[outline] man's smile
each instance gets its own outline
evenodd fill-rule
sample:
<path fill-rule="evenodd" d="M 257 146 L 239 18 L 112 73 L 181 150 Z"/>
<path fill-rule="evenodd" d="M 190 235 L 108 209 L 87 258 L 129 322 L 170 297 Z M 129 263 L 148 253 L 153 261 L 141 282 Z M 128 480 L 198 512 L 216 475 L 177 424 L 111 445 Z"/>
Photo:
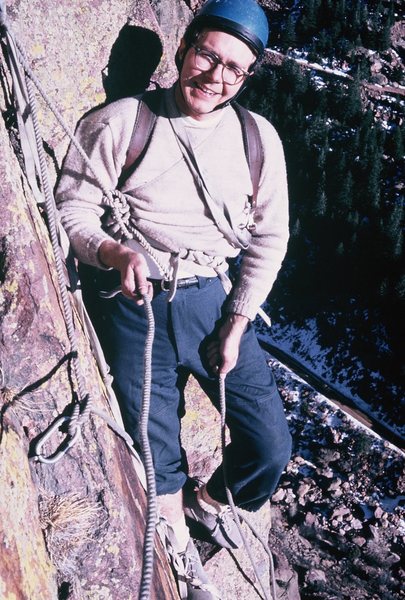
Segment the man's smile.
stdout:
<path fill-rule="evenodd" d="M 213 96 L 217 94 L 218 93 L 208 88 L 202 84 L 195 81 L 193 83 L 193 87 L 197 89 L 203 93 L 208 96 Z"/>

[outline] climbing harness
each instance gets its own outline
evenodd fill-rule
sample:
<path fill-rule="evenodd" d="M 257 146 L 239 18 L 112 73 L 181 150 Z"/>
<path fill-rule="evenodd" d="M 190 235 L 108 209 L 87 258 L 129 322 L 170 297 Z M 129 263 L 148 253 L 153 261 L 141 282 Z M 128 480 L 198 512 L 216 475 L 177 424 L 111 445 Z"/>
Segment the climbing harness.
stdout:
<path fill-rule="evenodd" d="M 72 362 L 77 388 L 77 394 L 71 414 L 58 417 L 40 437 L 35 446 L 34 459 L 45 464 L 53 464 L 59 461 L 80 437 L 81 427 L 92 413 L 104 419 L 112 430 L 124 439 L 135 460 L 137 472 L 147 492 L 147 512 L 141 581 L 139 596 L 140 600 L 148 600 L 150 596 L 154 557 L 154 541 L 157 517 L 156 487 L 153 461 L 147 431 L 151 390 L 151 356 L 154 332 L 153 312 L 149 298 L 144 294 L 143 299 L 148 325 L 144 357 L 144 380 L 140 429 L 141 447 L 146 480 L 139 470 L 140 459 L 133 447 L 133 441 L 120 424 L 93 405 L 92 399 L 86 389 L 80 363 L 72 310 L 65 280 L 57 220 L 57 211 L 50 183 L 37 115 L 34 85 L 64 131 L 68 136 L 85 163 L 91 170 L 104 196 L 104 202 L 110 209 L 125 236 L 129 239 L 135 238 L 156 263 L 165 279 L 171 279 L 174 270 L 172 265 L 167 266 L 161 263 L 159 257 L 144 236 L 130 223 L 127 199 L 119 190 L 109 190 L 97 173 L 83 149 L 31 69 L 23 48 L 8 28 L 4 0 L 0 0 L 0 27 L 7 40 L 9 53 L 9 66 L 20 113 L 24 114 L 24 120 L 18 115 L 19 127 L 27 177 L 35 198 L 41 203 L 44 196 L 51 244 L 55 260 L 57 277 L 69 342 L 71 347 Z M 225 378 L 220 376 L 221 433 L 224 475 L 227 497 L 257 579 L 261 586 L 266 600 L 276 600 L 273 559 L 268 546 L 244 516 L 235 506 L 226 480 L 225 441 Z M 238 516 L 244 520 L 262 544 L 270 558 L 272 587 L 272 598 L 268 595 L 259 575 L 253 558 L 239 523 Z M 43 447 L 62 426 L 67 426 L 67 436 L 51 456 L 44 456 Z M 257 146 L 253 151 L 256 175 L 252 175 L 253 189 L 253 207 L 256 198 L 261 167 Z M 81 304 L 83 325 L 89 325 L 88 315 Z M 102 360 L 100 370 L 104 376 L 104 383 L 109 383 Z M 248 157 L 249 136 L 244 135 L 245 149 Z M 36 171 L 39 175 L 42 193 L 36 183 Z M 100 357 L 101 349 L 96 345 L 96 358 Z M 93 330 L 90 326 L 90 336 L 94 345 Z M 110 401 L 113 392 L 109 387 Z M 23 77 L 19 66 L 25 72 Z M 142 139 L 149 137 L 143 133 Z M 253 148 L 258 143 L 253 140 Z"/>
<path fill-rule="evenodd" d="M 203 175 L 195 158 L 189 138 L 181 119 L 173 119 L 170 115 L 180 115 L 172 100 L 166 96 L 164 100 L 166 113 L 183 157 L 193 176 L 197 188 L 218 228 L 233 246 L 245 249 L 249 244 L 248 235 L 256 229 L 253 216 L 257 204 L 260 176 L 263 168 L 264 154 L 259 129 L 254 117 L 243 107 L 235 102 L 233 107 L 240 122 L 245 153 L 252 183 L 252 195 L 248 197 L 246 208 L 247 220 L 246 229 L 236 231 L 223 217 L 223 211 L 219 200 L 208 188 Z M 119 180 L 119 187 L 129 178 L 144 156 L 149 144 L 156 123 L 158 110 L 163 100 L 163 90 L 146 91 L 141 98 L 128 148 L 126 161 Z M 163 277 L 170 283 L 170 293 L 166 301 L 172 301 L 177 287 L 177 273 L 180 259 L 193 261 L 199 264 L 211 267 L 215 270 L 227 294 L 231 291 L 232 284 L 224 271 L 225 259 L 221 257 L 209 256 L 201 252 L 180 248 L 177 253 L 171 253 L 170 268 Z M 125 236 L 137 239 L 138 230 L 130 224 L 130 208 L 124 195 L 115 190 L 115 205 L 108 197 L 104 203 L 111 207 L 113 216 L 118 223 Z M 269 317 L 260 306 L 257 313 L 270 328 L 271 322 Z M 156 251 L 152 252 L 142 244 L 163 273 L 163 268 L 158 259 Z M 111 294 L 119 293 L 119 286 Z"/>

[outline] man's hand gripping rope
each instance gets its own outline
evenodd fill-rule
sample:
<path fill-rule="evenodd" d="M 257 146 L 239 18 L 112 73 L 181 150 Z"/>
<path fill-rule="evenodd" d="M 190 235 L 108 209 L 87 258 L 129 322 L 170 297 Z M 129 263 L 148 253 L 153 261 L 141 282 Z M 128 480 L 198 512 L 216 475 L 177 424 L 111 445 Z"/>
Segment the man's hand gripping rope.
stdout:
<path fill-rule="evenodd" d="M 224 378 L 235 366 L 238 360 L 240 344 L 242 336 L 245 331 L 249 321 L 247 317 L 236 314 L 229 314 L 224 323 L 219 330 L 218 334 L 218 338 L 210 343 L 207 348 L 207 355 L 208 361 L 214 373 Z"/>

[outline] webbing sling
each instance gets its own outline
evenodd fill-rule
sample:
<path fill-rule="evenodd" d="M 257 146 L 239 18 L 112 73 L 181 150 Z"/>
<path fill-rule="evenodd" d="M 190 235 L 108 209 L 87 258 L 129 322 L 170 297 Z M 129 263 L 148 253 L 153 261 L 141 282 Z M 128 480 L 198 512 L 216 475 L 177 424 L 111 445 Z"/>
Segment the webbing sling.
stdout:
<path fill-rule="evenodd" d="M 141 161 L 147 150 L 154 128 L 157 119 L 163 91 L 160 89 L 146 92 L 142 95 L 128 148 L 126 159 L 119 182 L 118 188 L 130 177 Z M 248 199 L 253 210 L 256 206 L 260 177 L 264 159 L 263 147 L 258 126 L 254 118 L 248 110 L 234 102 L 233 107 L 240 121 L 242 130 L 244 149 L 250 172 L 253 190 L 252 196 Z"/>

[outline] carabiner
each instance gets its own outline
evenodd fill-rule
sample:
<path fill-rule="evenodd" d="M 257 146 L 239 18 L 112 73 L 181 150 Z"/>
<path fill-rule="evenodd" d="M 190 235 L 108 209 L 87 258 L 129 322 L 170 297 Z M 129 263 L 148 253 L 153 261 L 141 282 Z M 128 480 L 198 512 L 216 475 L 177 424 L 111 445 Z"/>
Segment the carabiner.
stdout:
<path fill-rule="evenodd" d="M 61 416 L 44 432 L 34 447 L 34 455 L 32 459 L 45 464 L 53 464 L 59 461 L 75 443 L 80 432 L 80 427 L 78 426 L 72 436 L 68 434 L 64 441 L 60 444 L 58 449 L 53 454 L 48 457 L 44 456 L 41 451 L 44 444 L 48 441 L 55 431 L 59 429 L 62 424 L 71 419 L 71 416 Z"/>

